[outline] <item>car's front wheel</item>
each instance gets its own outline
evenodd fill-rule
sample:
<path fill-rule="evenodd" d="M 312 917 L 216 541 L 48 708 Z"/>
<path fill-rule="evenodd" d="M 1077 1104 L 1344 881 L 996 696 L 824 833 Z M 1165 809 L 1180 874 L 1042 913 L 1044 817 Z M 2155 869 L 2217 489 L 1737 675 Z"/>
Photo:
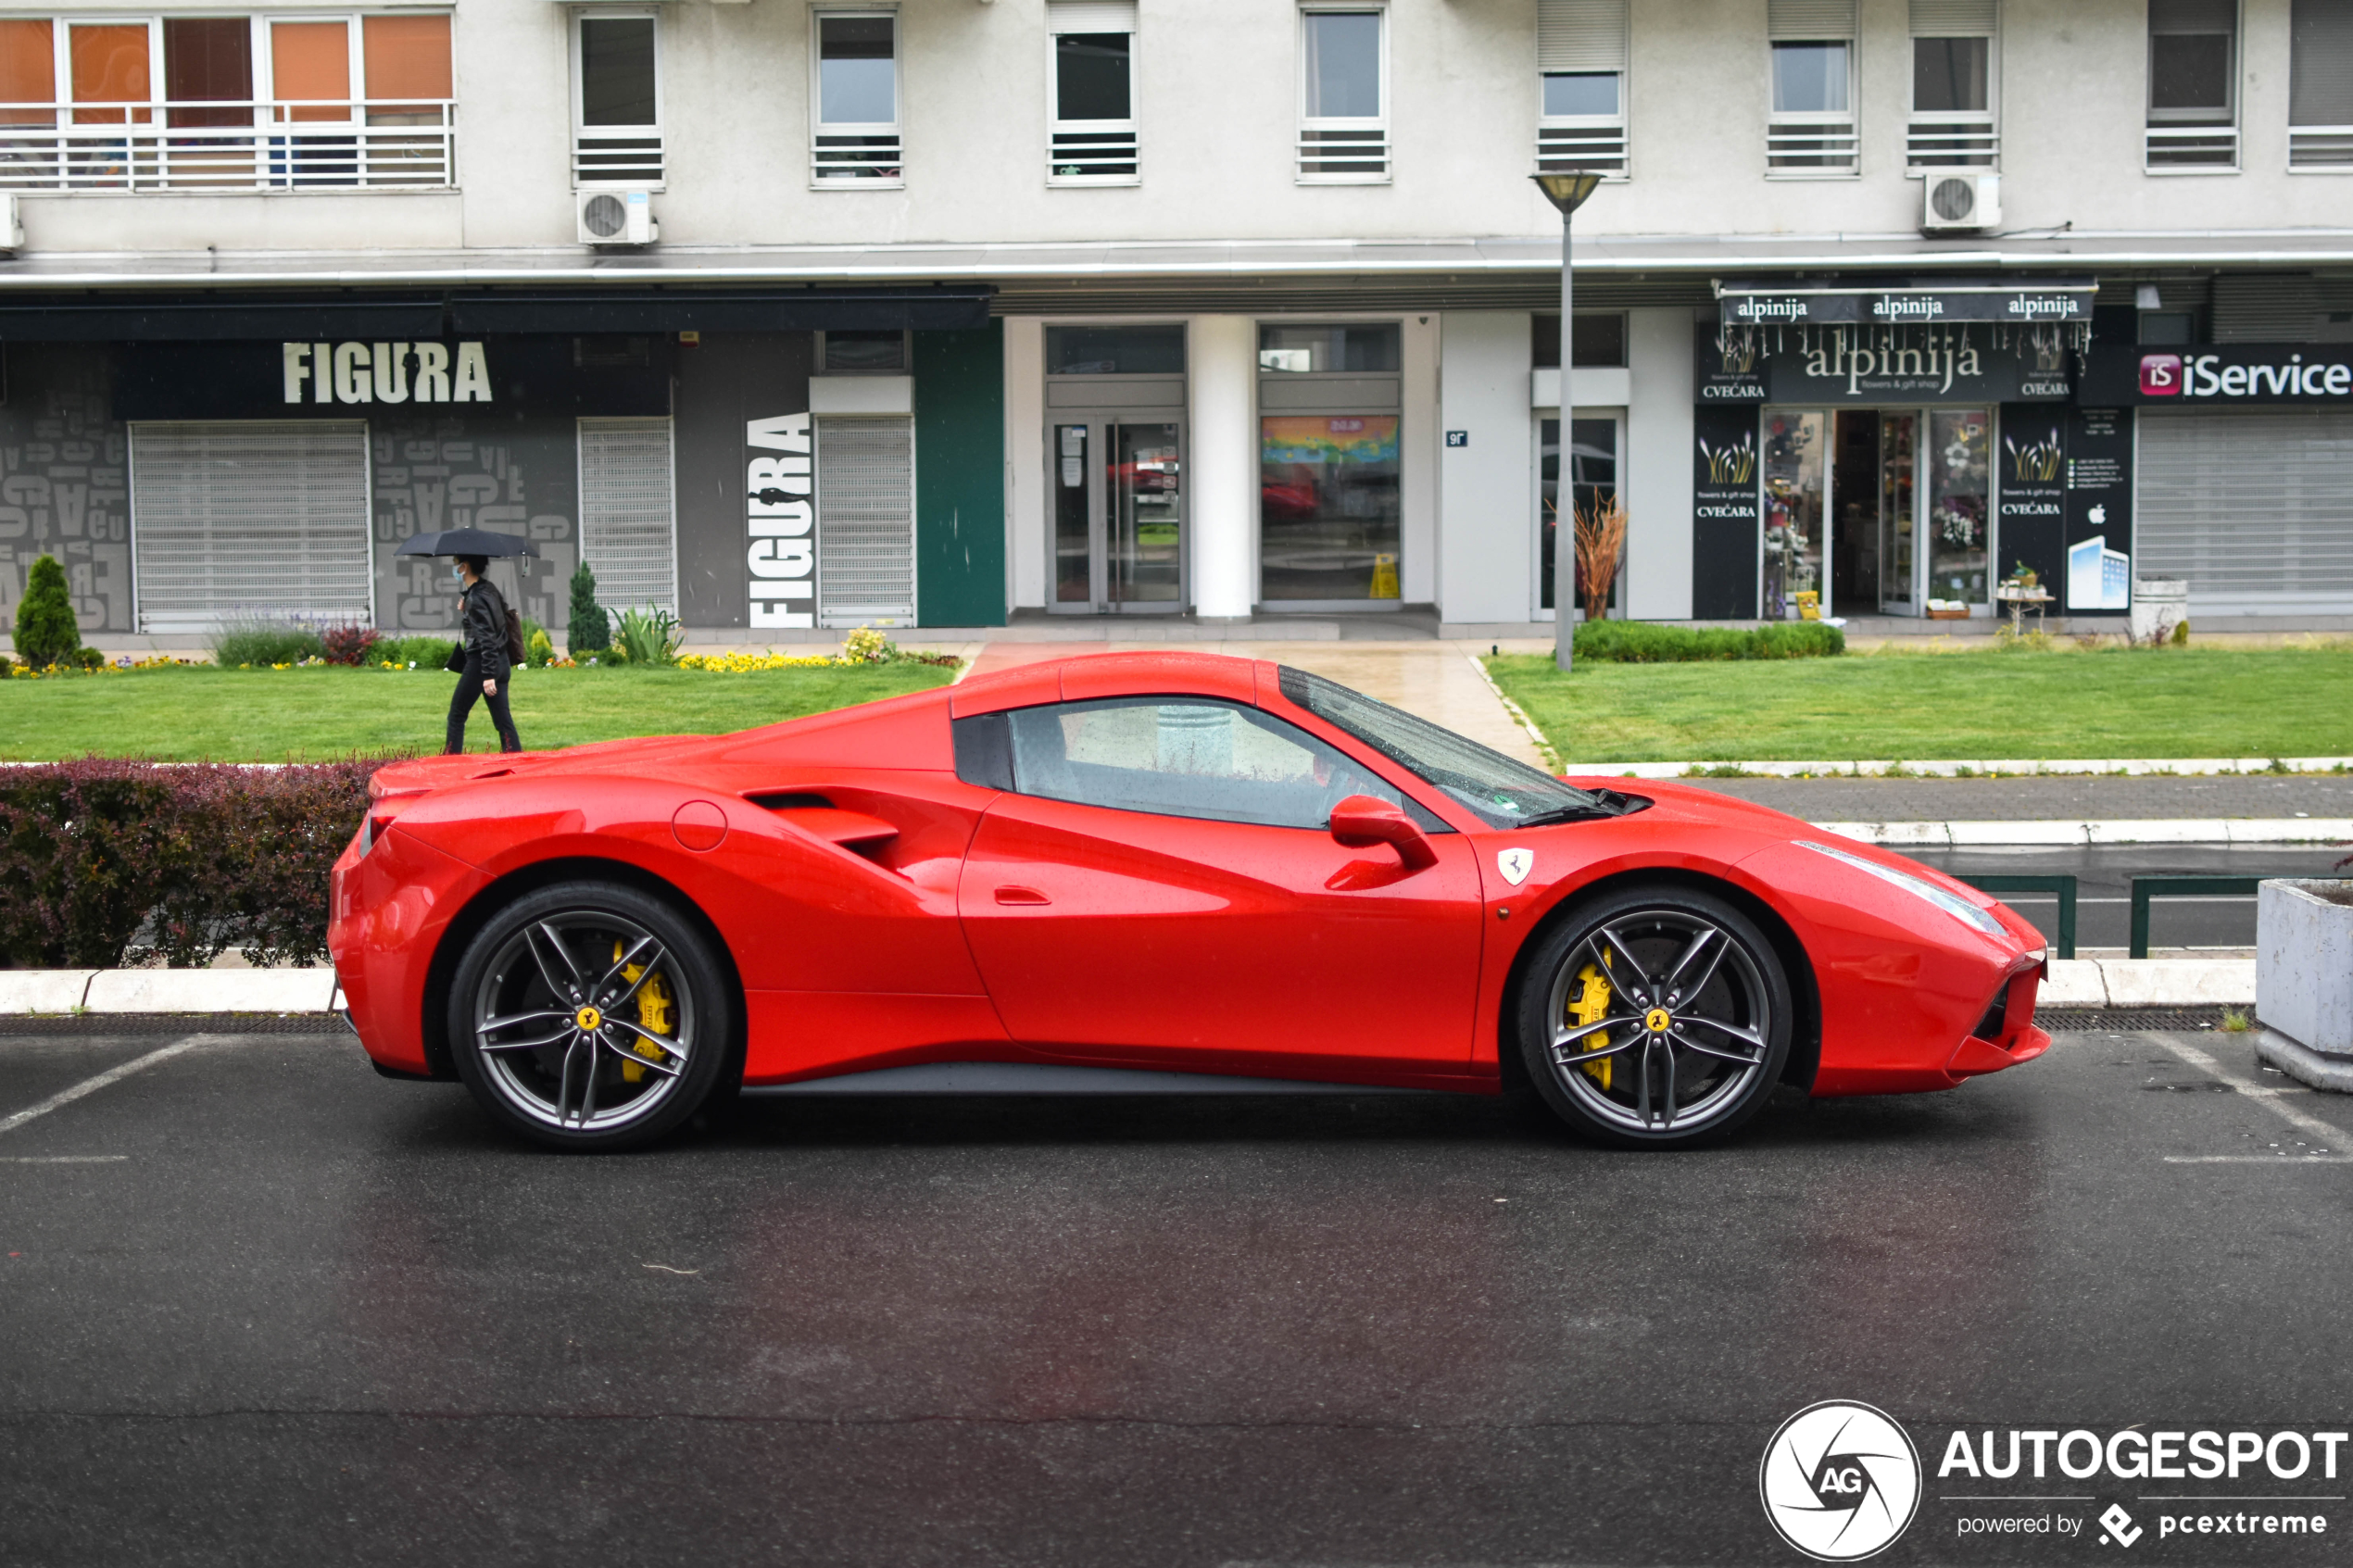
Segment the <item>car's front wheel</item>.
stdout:
<path fill-rule="evenodd" d="M 669 906 L 635 889 L 610 883 L 576 881 L 534 891 L 497 912 L 468 945 L 450 987 L 449 1035 L 459 1074 L 483 1108 L 509 1128 L 547 1146 L 579 1150 L 611 1150 L 648 1142 L 675 1128 L 703 1104 L 727 1065 L 733 995 L 705 937 Z"/>
<path fill-rule="evenodd" d="M 1686 1146 L 1723 1136 L 1756 1114 L 1782 1073 L 1791 1037 L 1793 1008 L 1787 976 L 1771 945 L 1750 919 L 1727 900 L 1698 889 L 1662 885 L 1624 889 L 1571 912 L 1531 957 L 1518 1003 L 1520 1045 L 1528 1074 L 1545 1103 L 1569 1125 L 1597 1139 L 1629 1147 Z"/>

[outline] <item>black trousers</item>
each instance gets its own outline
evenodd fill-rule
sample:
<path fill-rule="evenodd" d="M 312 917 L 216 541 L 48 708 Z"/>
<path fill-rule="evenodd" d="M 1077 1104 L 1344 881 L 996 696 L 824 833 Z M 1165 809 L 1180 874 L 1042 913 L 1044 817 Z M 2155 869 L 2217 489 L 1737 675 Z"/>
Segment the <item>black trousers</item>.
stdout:
<path fill-rule="evenodd" d="M 484 694 L 479 660 L 469 658 L 453 694 L 447 719 L 445 753 L 452 754 L 463 752 L 466 723 L 477 697 L 484 699 L 500 739 L 502 752 L 521 751 L 522 746 L 509 710 L 507 683 L 502 682 L 497 693 Z"/>

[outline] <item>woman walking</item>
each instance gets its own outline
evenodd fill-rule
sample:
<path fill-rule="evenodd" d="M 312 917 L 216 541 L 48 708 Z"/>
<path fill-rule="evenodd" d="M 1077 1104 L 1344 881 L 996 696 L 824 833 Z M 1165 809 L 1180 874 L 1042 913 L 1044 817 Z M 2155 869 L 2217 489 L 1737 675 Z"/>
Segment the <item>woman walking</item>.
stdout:
<path fill-rule="evenodd" d="M 511 674 L 510 638 L 513 618 L 497 587 L 485 578 L 486 557 L 459 556 L 456 570 L 463 583 L 460 622 L 462 670 L 448 712 L 445 753 L 462 753 L 467 720 L 478 696 L 484 699 L 505 752 L 521 751 L 521 744 L 510 716 L 505 685 Z"/>

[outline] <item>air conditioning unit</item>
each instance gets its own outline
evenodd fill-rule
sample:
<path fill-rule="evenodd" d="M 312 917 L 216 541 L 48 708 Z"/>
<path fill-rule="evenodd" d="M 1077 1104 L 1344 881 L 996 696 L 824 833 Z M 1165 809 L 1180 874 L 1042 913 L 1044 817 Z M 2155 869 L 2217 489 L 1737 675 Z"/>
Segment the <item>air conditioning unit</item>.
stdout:
<path fill-rule="evenodd" d="M 659 229 L 651 214 L 649 191 L 639 189 L 585 189 L 575 192 L 575 211 L 578 244 L 595 246 L 633 246 L 651 245 L 659 239 Z"/>
<path fill-rule="evenodd" d="M 1977 169 L 1927 169 L 1923 180 L 1924 206 L 1922 227 L 1926 232 L 1985 230 L 1997 227 L 2000 221 L 1999 174 Z"/>

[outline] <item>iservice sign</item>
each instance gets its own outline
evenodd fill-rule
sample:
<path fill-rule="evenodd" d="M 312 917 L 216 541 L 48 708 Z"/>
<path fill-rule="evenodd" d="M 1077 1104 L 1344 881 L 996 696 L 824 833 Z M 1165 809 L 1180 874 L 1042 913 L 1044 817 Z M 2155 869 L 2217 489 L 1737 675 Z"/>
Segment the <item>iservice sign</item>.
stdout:
<path fill-rule="evenodd" d="M 2353 349 L 2341 359 L 2319 345 L 2204 345 L 2167 348 L 2140 345 L 2103 345 L 2095 343 L 2088 355 L 2080 400 L 2087 404 L 2185 405 L 2197 404 L 2241 405 L 2353 401 Z"/>

